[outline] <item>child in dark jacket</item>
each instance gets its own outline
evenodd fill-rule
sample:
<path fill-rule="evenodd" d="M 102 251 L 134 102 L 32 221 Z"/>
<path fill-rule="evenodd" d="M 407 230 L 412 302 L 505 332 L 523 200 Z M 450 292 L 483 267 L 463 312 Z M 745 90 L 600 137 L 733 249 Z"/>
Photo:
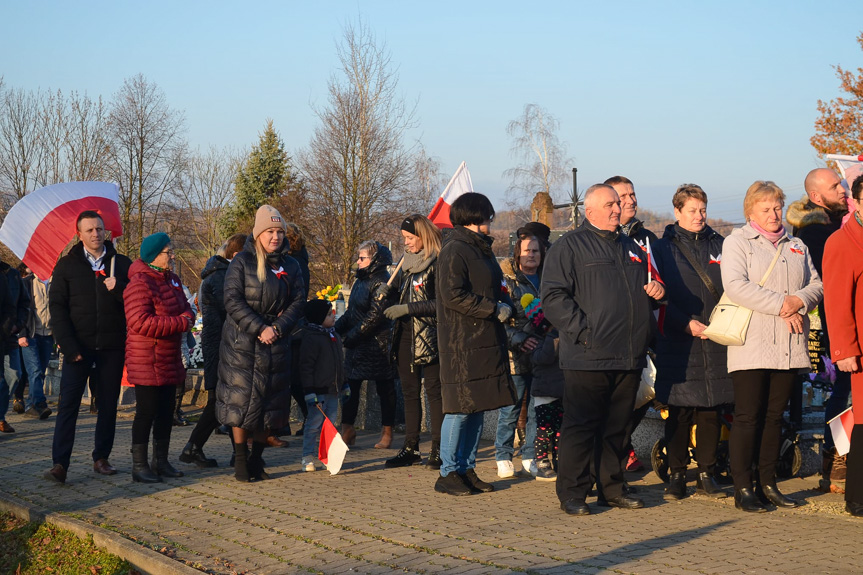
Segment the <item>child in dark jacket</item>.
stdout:
<path fill-rule="evenodd" d="M 557 329 L 552 329 L 544 338 L 540 346 L 535 349 L 531 357 L 533 364 L 533 378 L 531 390 L 534 401 L 537 429 L 535 441 L 535 453 L 537 469 L 536 480 L 541 481 L 555 481 L 558 443 L 563 414 L 562 400 L 564 389 L 564 376 L 559 364 L 559 335 Z"/>
<path fill-rule="evenodd" d="M 344 382 L 344 363 L 342 341 L 333 328 L 335 321 L 331 305 L 326 300 L 311 300 L 306 303 L 305 312 L 307 323 L 301 330 L 300 337 L 302 342 L 299 349 L 299 374 L 308 410 L 303 436 L 302 467 L 304 471 L 315 472 L 319 438 L 324 416 L 334 422 L 337 416 L 338 404 L 338 394 Z"/>

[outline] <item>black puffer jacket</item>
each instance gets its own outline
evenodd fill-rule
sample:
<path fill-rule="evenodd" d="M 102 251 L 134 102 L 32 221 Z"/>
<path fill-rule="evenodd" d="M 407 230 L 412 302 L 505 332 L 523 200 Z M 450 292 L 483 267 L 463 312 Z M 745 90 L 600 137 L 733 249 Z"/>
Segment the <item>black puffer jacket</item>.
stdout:
<path fill-rule="evenodd" d="M 536 298 L 540 298 L 540 292 L 521 270 L 515 270 L 515 262 L 511 259 L 506 261 L 502 267 L 509 295 L 513 302 L 514 306 L 512 317 L 506 326 L 508 345 L 512 359 L 512 370 L 514 374 L 524 375 L 532 373 L 531 353 L 521 352 L 520 348 L 531 334 L 524 329 L 528 322 L 521 300 L 522 296 L 530 294 Z M 542 340 L 542 335 L 537 338 Z"/>
<path fill-rule="evenodd" d="M 223 327 L 227 315 L 224 302 L 224 286 L 227 270 L 230 262 L 222 256 L 215 255 L 209 259 L 201 273 L 202 282 L 200 287 L 199 298 L 202 314 L 201 346 L 204 359 L 204 371 L 205 389 L 210 390 L 215 389 L 218 375 L 219 351 Z"/>
<path fill-rule="evenodd" d="M 78 242 L 69 252 L 59 260 L 55 268 L 49 294 L 50 325 L 54 338 L 64 355 L 74 357 L 85 350 L 124 349 L 126 340 L 126 321 L 123 294 L 128 284 L 128 276 L 131 260 L 123 255 L 117 254 L 111 242 L 105 240 L 106 254 L 103 260 L 105 273 L 110 273 L 111 260 L 116 258 L 115 271 L 116 287 L 109 291 L 104 285 L 105 277 L 94 272 L 84 253 L 83 243 Z"/>
<path fill-rule="evenodd" d="M 266 279 L 262 284 L 257 277 L 257 259 L 253 236 L 249 235 L 243 250 L 237 253 L 229 265 L 224 285 L 224 299 L 227 316 L 223 329 L 220 353 L 216 413 L 220 423 L 253 431 L 282 428 L 288 423 L 290 402 L 291 332 L 303 310 L 304 300 L 304 287 L 299 264 L 287 254 L 287 239 L 279 250 L 275 269 L 268 269 Z M 260 342 L 257 338 L 267 326 L 276 326 L 282 336 L 271 345 Z M 275 272 L 281 268 L 284 273 L 280 276 Z"/>
<path fill-rule="evenodd" d="M 301 249 L 290 254 L 298 263 L 300 265 L 301 273 L 305 287 L 304 299 L 308 300 L 308 294 L 310 287 L 310 282 L 309 253 L 304 245 Z"/>
<path fill-rule="evenodd" d="M 653 247 L 658 270 L 666 285 L 668 302 L 656 347 L 656 396 L 660 402 L 674 406 L 712 407 L 733 402 L 733 386 L 727 371 L 727 348 L 712 341 L 693 337 L 684 331 L 690 321 L 694 319 L 706 324 L 713 309 L 718 302 L 681 251 L 680 244 L 688 248 L 707 275 L 721 296 L 723 289 L 719 263 L 724 238 L 709 227 L 697 234 L 685 230 L 675 223 L 667 226 L 663 237 Z"/>
<path fill-rule="evenodd" d="M 297 362 L 300 380 L 304 394 L 313 393 L 327 395 L 336 395 L 342 387 L 344 380 L 344 357 L 341 340 L 338 335 L 313 324 L 305 324 L 294 337 L 300 342 L 298 353 L 299 357 Z"/>
<path fill-rule="evenodd" d="M 17 269 L 13 268 L 4 262 L 0 261 L 0 273 L 5 281 L 8 291 L 6 312 L 2 317 L 2 348 L 5 353 L 18 349 L 18 335 L 25 336 L 30 310 L 30 295 Z"/>
<path fill-rule="evenodd" d="M 512 307 L 512 301 L 504 290 L 503 274 L 491 249 L 492 238 L 457 225 L 444 238 L 443 246 L 437 262 L 436 300 L 442 401 L 444 413 L 476 413 L 513 405 L 517 399 L 510 373 L 504 325 L 497 320 L 497 303 L 503 302 Z"/>
<path fill-rule="evenodd" d="M 438 363 L 437 322 L 435 304 L 435 257 L 423 261 L 406 272 L 401 273 L 400 281 L 401 289 L 398 303 L 408 305 L 408 315 L 396 321 L 393 332 L 393 360 L 396 361 L 397 346 L 404 331 L 409 330 L 406 334 L 413 342 L 413 352 L 410 364 L 419 366 Z"/>
<path fill-rule="evenodd" d="M 563 371 L 559 364 L 559 335 L 557 330 L 553 328 L 544 338 L 541 344 L 535 349 L 531 355 L 533 367 L 533 377 L 531 385 L 531 395 L 535 397 L 551 397 L 559 399 L 563 398 L 565 379 Z"/>
<path fill-rule="evenodd" d="M 352 286 L 345 313 L 336 321 L 335 330 L 341 335 L 346 349 L 345 360 L 345 372 L 348 379 L 380 380 L 394 378 L 393 366 L 389 356 L 393 323 L 383 314 L 384 310 L 391 302 L 378 293 L 381 286 L 387 282 L 390 277 L 386 267 L 393 263 L 390 250 L 379 243 L 377 250 L 368 266 L 357 271 L 355 281 Z"/>
<path fill-rule="evenodd" d="M 560 364 L 563 369 L 587 371 L 625 371 L 641 369 L 646 365 L 646 352 L 654 334 L 656 323 L 653 313 L 654 301 L 643 291 L 647 280 L 647 261 L 644 253 L 634 240 L 622 234 L 598 229 L 586 221 L 580 227 L 564 235 L 549 249 L 544 266 L 541 290 L 544 315 L 560 332 Z"/>

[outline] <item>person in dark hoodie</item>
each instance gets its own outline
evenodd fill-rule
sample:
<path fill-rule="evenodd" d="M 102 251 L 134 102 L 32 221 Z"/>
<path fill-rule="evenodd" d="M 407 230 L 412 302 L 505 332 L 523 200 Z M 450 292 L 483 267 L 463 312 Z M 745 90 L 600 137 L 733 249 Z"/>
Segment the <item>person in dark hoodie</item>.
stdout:
<path fill-rule="evenodd" d="M 305 395 L 304 400 L 307 405 L 308 413 L 304 435 L 301 466 L 304 472 L 314 472 L 316 468 L 315 458 L 318 453 L 320 431 L 325 416 L 332 421 L 336 420 L 338 408 L 338 394 L 344 382 L 343 348 L 341 339 L 334 331 L 335 320 L 332 307 L 328 301 L 316 299 L 306 302 L 304 311 L 306 322 L 300 330 L 299 375 Z"/>
<path fill-rule="evenodd" d="M 385 295 L 379 293 L 381 286 L 385 285 L 390 277 L 387 268 L 392 262 L 392 255 L 388 248 L 375 241 L 365 241 L 359 245 L 358 250 L 356 281 L 352 285 L 346 311 L 336 322 L 335 329 L 342 338 L 346 349 L 345 368 L 350 394 L 342 409 L 342 435 L 348 446 L 354 443 L 356 434 L 354 426 L 359 404 L 359 394 L 363 380 L 375 381 L 377 392 L 381 402 L 382 436 L 374 448 L 390 448 L 396 411 L 396 394 L 394 384 L 394 369 L 389 356 L 393 322 L 384 315 L 385 308 L 391 303 Z"/>
<path fill-rule="evenodd" d="M 25 410 L 23 399 L 23 390 L 18 387 L 23 386 L 19 345 L 19 338 L 25 334 L 29 312 L 29 295 L 18 270 L 4 262 L 0 261 L 0 276 L 5 282 L 8 292 L 8 306 L 0 324 L 2 332 L 2 343 L 4 358 L 2 369 L 0 373 L 0 386 L 6 388 L 5 401 L 0 398 L 0 432 L 14 432 L 14 429 L 4 420 L 8 407 L 10 395 L 14 397 L 14 411 L 22 414 Z"/>
<path fill-rule="evenodd" d="M 117 253 L 112 243 L 106 239 L 103 220 L 97 211 L 83 211 L 76 220 L 78 242 L 56 265 L 49 294 L 50 328 L 64 357 L 52 452 L 53 467 L 45 474 L 45 478 L 61 483 L 65 482 L 73 448 L 76 424 L 83 393 L 89 377 L 96 374 L 98 415 L 95 430 L 95 445 L 92 454 L 95 473 L 112 475 L 117 472 L 108 461 L 114 442 L 117 406 L 125 358 L 126 324 L 123 295 L 127 285 L 131 259 Z"/>
<path fill-rule="evenodd" d="M 800 239 L 808 248 L 814 265 L 824 282 L 822 263 L 824 249 L 828 238 L 841 227 L 843 218 L 849 211 L 840 177 L 833 170 L 822 168 L 810 171 L 803 182 L 807 196 L 790 204 L 786 212 L 786 219 L 793 229 L 792 234 Z M 838 415 L 851 404 L 851 373 L 836 369 L 836 377 L 831 394 L 824 407 L 825 424 L 820 487 L 823 491 L 843 491 L 846 478 L 846 456 L 837 454 L 832 434 L 826 422 Z M 822 347 L 830 353 L 831 348 L 824 301 L 818 307 L 823 334 Z"/>
<path fill-rule="evenodd" d="M 289 254 L 283 219 L 276 209 L 264 204 L 257 211 L 252 235 L 230 263 L 224 282 L 224 301 L 227 314 L 221 339 L 216 410 L 219 421 L 232 427 L 235 453 L 235 479 L 245 482 L 270 478 L 265 472 L 262 455 L 270 430 L 281 429 L 289 420 L 291 355 L 291 332 L 302 313 L 304 288 L 299 265 Z M 248 451 L 247 438 L 253 438 L 252 452 Z"/>
<path fill-rule="evenodd" d="M 201 273 L 202 281 L 199 292 L 199 300 L 202 312 L 202 322 L 201 345 L 204 361 L 204 386 L 207 391 L 207 403 L 179 458 L 183 463 L 193 463 L 199 467 L 217 467 L 217 460 L 205 457 L 202 447 L 219 425 L 215 412 L 216 398 L 216 385 L 218 380 L 219 352 L 223 327 L 227 316 L 224 299 L 224 286 L 226 273 L 231 260 L 243 247 L 247 239 L 247 234 L 233 234 L 220 249 L 218 253 L 209 259 Z"/>

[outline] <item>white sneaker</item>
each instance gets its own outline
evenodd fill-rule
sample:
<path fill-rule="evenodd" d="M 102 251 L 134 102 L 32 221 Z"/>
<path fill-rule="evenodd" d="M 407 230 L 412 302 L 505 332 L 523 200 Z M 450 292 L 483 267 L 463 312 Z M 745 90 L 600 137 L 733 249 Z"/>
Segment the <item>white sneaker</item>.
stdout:
<path fill-rule="evenodd" d="M 536 463 L 534 459 L 522 459 L 522 465 L 525 471 L 529 473 L 535 478 L 537 474 L 537 468 Z"/>
<path fill-rule="evenodd" d="M 314 459 L 308 458 L 303 458 L 301 465 L 304 472 L 316 472 L 316 465 Z"/>
<path fill-rule="evenodd" d="M 498 477 L 503 478 L 509 478 L 513 477 L 515 473 L 513 463 L 508 460 L 497 460 L 498 473 Z"/>

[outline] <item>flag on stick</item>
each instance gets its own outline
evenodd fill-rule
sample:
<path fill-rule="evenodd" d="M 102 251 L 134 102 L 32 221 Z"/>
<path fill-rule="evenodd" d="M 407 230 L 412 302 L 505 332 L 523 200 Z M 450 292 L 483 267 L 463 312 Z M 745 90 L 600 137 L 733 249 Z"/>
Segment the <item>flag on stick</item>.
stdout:
<path fill-rule="evenodd" d="M 428 216 L 431 221 L 439 228 L 443 229 L 453 227 L 450 220 L 450 206 L 456 198 L 466 193 L 473 192 L 472 182 L 465 162 L 463 161 L 458 168 L 446 187 Z"/>
<path fill-rule="evenodd" d="M 321 407 L 317 405 L 318 408 L 324 416 L 324 420 L 321 430 L 319 444 L 319 459 L 327 468 L 331 475 L 337 474 L 340 470 L 346 454 L 349 450 L 347 445 Z"/>
<path fill-rule="evenodd" d="M 837 452 L 837 455 L 842 456 L 847 454 L 850 450 L 850 439 L 854 423 L 853 405 L 828 422 Z"/>

